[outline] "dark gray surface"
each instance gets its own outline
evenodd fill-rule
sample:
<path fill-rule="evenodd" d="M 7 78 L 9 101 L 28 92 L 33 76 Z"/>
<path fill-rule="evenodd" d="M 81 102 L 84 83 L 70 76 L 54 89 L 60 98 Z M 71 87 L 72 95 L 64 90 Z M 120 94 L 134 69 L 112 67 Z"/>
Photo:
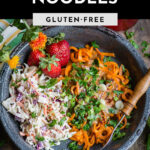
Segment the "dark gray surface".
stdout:
<path fill-rule="evenodd" d="M 53 36 L 60 32 L 66 33 L 66 40 L 68 40 L 70 44 L 79 47 L 83 46 L 87 43 L 96 40 L 103 50 L 104 49 L 109 52 L 113 52 L 116 54 L 116 58 L 117 62 L 125 64 L 125 65 L 129 70 L 133 79 L 133 85 L 145 74 L 147 70 L 141 57 L 137 52 L 126 40 L 121 37 L 116 33 L 110 30 L 101 27 L 98 29 L 85 28 L 65 27 L 56 27 L 47 30 L 46 33 L 49 36 Z M 150 104 L 149 100 L 150 90 L 142 97 L 142 98 L 138 104 L 139 109 L 133 112 L 133 117 L 131 121 L 131 125 L 129 129 L 126 129 L 127 134 L 126 137 L 116 142 L 111 143 L 111 145 L 104 150 L 125 150 L 129 148 L 136 140 L 140 136 L 145 126 L 146 120 L 148 117 Z M 34 149 L 29 146 L 19 134 L 19 129 L 16 123 L 11 115 L 3 108 L 0 103 L 0 117 L 2 121 L 4 127 L 11 138 L 15 143 L 21 150 L 29 150 Z M 0 101 L 4 100 L 9 97 L 8 88 L 10 77 L 11 72 L 7 65 L 4 65 L 0 78 Z M 21 64 L 25 61 L 30 50 L 29 46 L 26 44 L 22 44 L 13 52 L 12 56 L 16 54 L 22 55 Z M 60 150 L 67 147 L 68 140 L 67 142 L 62 142 L 61 146 L 56 146 L 55 149 Z M 97 145 L 90 149 L 100 149 L 100 145 Z"/>

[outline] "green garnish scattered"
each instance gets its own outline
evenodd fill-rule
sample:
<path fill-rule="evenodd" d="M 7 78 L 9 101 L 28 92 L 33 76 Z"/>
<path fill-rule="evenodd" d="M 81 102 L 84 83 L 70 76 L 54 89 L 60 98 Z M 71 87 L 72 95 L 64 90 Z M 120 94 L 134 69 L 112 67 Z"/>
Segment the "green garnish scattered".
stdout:
<path fill-rule="evenodd" d="M 104 63 L 112 61 L 112 58 L 110 56 L 108 57 L 105 56 L 103 60 Z"/>
<path fill-rule="evenodd" d="M 37 94 L 33 93 L 29 96 L 32 98 L 36 97 L 36 95 Z"/>
<path fill-rule="evenodd" d="M 89 130 L 90 128 L 89 124 L 87 124 L 82 128 L 85 130 Z"/>
<path fill-rule="evenodd" d="M 135 34 L 134 32 L 130 32 L 126 31 L 125 34 L 126 37 L 133 46 L 137 49 L 139 48 L 139 47 L 133 38 Z"/>
<path fill-rule="evenodd" d="M 142 47 L 142 51 L 143 53 L 148 50 L 148 48 L 150 44 L 150 43 L 149 43 L 146 41 L 142 41 L 141 45 Z"/>
<path fill-rule="evenodd" d="M 31 115 L 32 118 L 36 118 L 37 116 L 35 112 L 32 112 Z"/>
<path fill-rule="evenodd" d="M 147 125 L 150 129 L 150 116 L 147 121 Z"/>
<path fill-rule="evenodd" d="M 49 123 L 49 127 L 52 127 L 56 125 L 57 124 L 57 120 L 53 120 L 51 121 L 53 122 Z"/>
<path fill-rule="evenodd" d="M 116 127 L 117 123 L 118 123 L 117 120 L 110 120 L 109 123 L 110 126 Z"/>
<path fill-rule="evenodd" d="M 122 65 L 122 70 L 124 74 L 126 70 L 125 71 L 125 67 L 126 66 Z"/>
<path fill-rule="evenodd" d="M 134 48 L 138 49 L 139 47 L 137 43 L 133 40 L 129 40 L 131 44 L 132 44 Z"/>
<path fill-rule="evenodd" d="M 69 143 L 68 148 L 71 150 L 79 150 L 77 143 L 78 142 L 72 141 L 74 142 Z"/>
<path fill-rule="evenodd" d="M 116 102 L 119 98 L 115 96 L 114 99 Z"/>
<path fill-rule="evenodd" d="M 59 124 L 61 127 L 66 119 L 66 117 L 64 117 L 60 120 Z"/>
<path fill-rule="evenodd" d="M 125 34 L 127 39 L 129 39 L 134 38 L 132 37 L 136 34 L 134 32 L 130 32 L 126 31 Z"/>
<path fill-rule="evenodd" d="M 65 112 L 63 111 L 59 112 L 62 114 L 65 114 Z"/>
<path fill-rule="evenodd" d="M 12 82 L 11 85 L 12 86 L 16 88 L 18 88 L 18 85 L 16 83 Z"/>
<path fill-rule="evenodd" d="M 92 43 L 91 41 L 91 45 L 95 48 L 99 48 L 99 45 L 95 42 L 97 41 L 93 41 Z"/>
<path fill-rule="evenodd" d="M 53 86 L 57 83 L 57 79 L 56 78 L 52 78 L 50 79 L 48 80 L 50 81 L 47 81 L 46 85 L 39 85 L 39 88 L 43 89 L 52 87 Z"/>
<path fill-rule="evenodd" d="M 123 94 L 123 91 L 114 90 L 113 92 L 119 96 L 121 94 Z"/>
<path fill-rule="evenodd" d="M 44 141 L 46 139 L 43 137 L 36 136 L 35 139 L 38 141 Z"/>
<path fill-rule="evenodd" d="M 39 76 L 43 74 L 41 73 L 43 73 L 41 69 L 38 69 L 36 72 Z"/>
<path fill-rule="evenodd" d="M 29 80 L 26 78 L 21 79 L 24 81 L 25 81 Z"/>
<path fill-rule="evenodd" d="M 115 114 L 116 112 L 114 108 L 110 108 L 108 111 L 110 112 L 108 113 Z"/>

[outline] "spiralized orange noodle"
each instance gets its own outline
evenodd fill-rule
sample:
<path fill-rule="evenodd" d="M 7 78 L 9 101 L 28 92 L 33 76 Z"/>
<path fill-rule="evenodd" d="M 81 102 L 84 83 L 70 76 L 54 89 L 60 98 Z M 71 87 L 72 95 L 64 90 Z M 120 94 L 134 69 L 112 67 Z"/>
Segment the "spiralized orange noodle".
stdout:
<path fill-rule="evenodd" d="M 69 121 L 69 125 L 72 127 L 71 132 L 76 132 L 70 139 L 77 142 L 78 145 L 83 145 L 83 150 L 89 150 L 91 146 L 99 143 L 103 145 L 107 142 L 115 126 L 112 124 L 112 120 L 115 121 L 119 121 L 122 115 L 121 110 L 124 105 L 124 101 L 128 101 L 133 92 L 129 87 L 128 82 L 129 84 L 129 71 L 122 65 L 119 66 L 115 61 L 110 60 L 110 57 L 115 57 L 115 53 L 110 53 L 102 52 L 98 49 L 88 45 L 86 45 L 85 48 L 77 48 L 73 46 L 70 47 L 71 53 L 71 60 L 63 71 L 62 76 L 63 74 L 64 80 L 67 80 L 66 89 L 70 90 L 70 91 L 74 98 L 74 107 L 69 112 L 71 113 Z M 93 112 L 98 111 L 94 120 L 91 122 L 88 112 L 84 112 L 82 109 L 79 109 L 81 107 L 86 109 L 87 105 L 91 106 L 87 111 L 92 110 Z M 94 93 L 90 97 L 87 93 L 93 83 L 94 79 L 94 86 L 98 88 L 97 90 L 92 89 Z M 90 104 L 90 99 L 96 102 L 100 101 L 100 110 L 94 110 L 98 108 L 92 102 L 92 106 Z M 120 130 L 125 128 L 127 124 L 127 117 L 121 122 Z M 96 74 L 90 76 L 89 74 L 92 74 L 92 68 L 94 73 L 96 70 Z M 80 114 L 82 117 L 83 121 L 80 122 Z M 78 108 L 81 112 L 77 112 Z M 89 127 L 89 121 L 91 125 Z M 82 73 L 85 71 L 87 73 Z M 80 113 L 83 111 L 83 114 Z"/>

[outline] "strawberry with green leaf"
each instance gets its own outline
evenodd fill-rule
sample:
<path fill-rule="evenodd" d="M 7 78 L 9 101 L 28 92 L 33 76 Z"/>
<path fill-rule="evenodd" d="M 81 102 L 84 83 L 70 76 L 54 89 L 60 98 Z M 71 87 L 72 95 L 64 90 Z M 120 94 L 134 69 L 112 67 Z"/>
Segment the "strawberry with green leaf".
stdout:
<path fill-rule="evenodd" d="M 43 73 L 51 77 L 51 78 L 55 78 L 59 76 L 61 73 L 61 65 L 58 58 L 57 59 L 55 55 L 51 56 L 53 57 L 49 57 L 49 56 L 45 58 L 40 58 L 39 68 L 40 67 L 42 69 Z"/>
<path fill-rule="evenodd" d="M 67 65 L 68 61 L 69 63 L 70 55 L 70 48 L 69 44 L 65 39 L 64 41 L 65 34 L 63 33 L 59 33 L 58 35 L 52 38 L 48 38 L 48 43 L 46 49 L 47 51 L 50 55 L 51 56 L 55 55 L 59 60 L 60 58 L 60 63 L 62 67 Z"/>

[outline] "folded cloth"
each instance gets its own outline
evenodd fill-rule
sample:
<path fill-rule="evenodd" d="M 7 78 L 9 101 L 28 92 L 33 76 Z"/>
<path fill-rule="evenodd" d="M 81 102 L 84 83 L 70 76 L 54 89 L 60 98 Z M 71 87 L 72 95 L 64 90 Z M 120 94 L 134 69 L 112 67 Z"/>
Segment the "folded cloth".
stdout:
<path fill-rule="evenodd" d="M 6 29 L 9 25 L 13 23 L 14 19 L 0 19 L 0 33 Z"/>

